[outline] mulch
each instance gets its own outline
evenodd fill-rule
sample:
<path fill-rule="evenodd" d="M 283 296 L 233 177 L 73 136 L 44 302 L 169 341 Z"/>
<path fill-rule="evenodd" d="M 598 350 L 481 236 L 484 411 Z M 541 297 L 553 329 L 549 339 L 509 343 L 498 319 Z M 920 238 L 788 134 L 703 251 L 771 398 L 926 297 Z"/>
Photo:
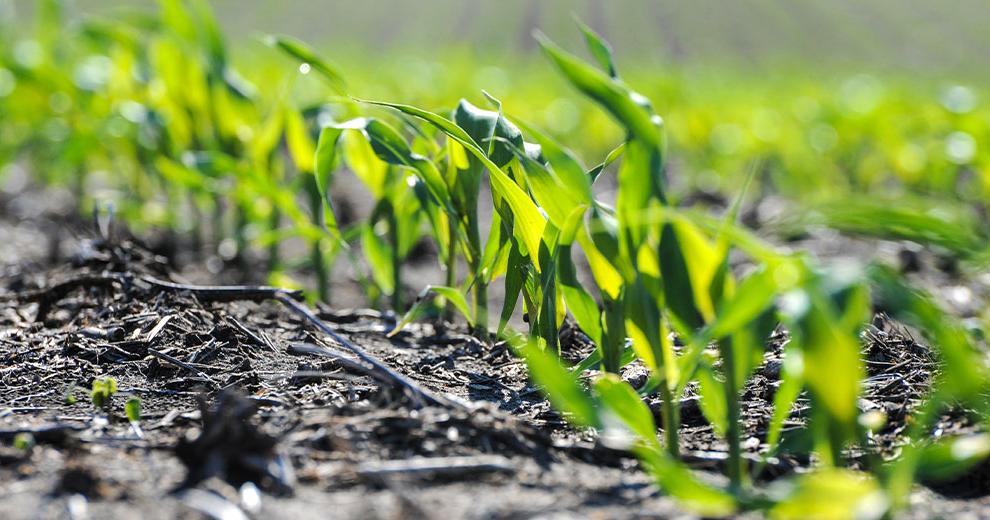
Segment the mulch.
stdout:
<path fill-rule="evenodd" d="M 0 506 L 8 518 L 109 517 L 141 515 L 147 518 L 187 517 L 197 512 L 210 516 L 411 518 L 500 518 L 554 515 L 605 518 L 686 516 L 643 475 L 632 457 L 600 445 L 592 432 L 572 429 L 527 378 L 524 365 L 503 344 L 484 345 L 456 324 L 418 323 L 389 338 L 395 317 L 370 310 L 308 307 L 295 294 L 262 287 L 204 287 L 178 283 L 170 261 L 131 241 L 81 240 L 68 259 L 54 264 L 34 260 L 6 266 L 0 289 Z M 867 373 L 860 409 L 883 411 L 888 421 L 867 444 L 847 453 L 851 465 L 863 464 L 868 457 L 896 457 L 911 410 L 922 400 L 939 365 L 932 352 L 911 332 L 879 314 L 862 336 Z M 768 343 L 764 359 L 745 388 L 742 418 L 746 456 L 755 461 L 768 451 L 765 438 L 788 335 L 778 329 Z M 691 388 L 682 403 L 684 456 L 699 471 L 718 470 L 727 449 L 702 414 Z M 983 497 L 990 490 L 981 466 L 965 477 L 918 491 L 917 515 L 973 510 L 985 501 L 943 497 Z M 802 395 L 787 421 L 788 448 L 774 454 L 760 478 L 769 479 L 807 470 L 812 461 L 802 443 L 808 403 Z M 113 376 L 120 386 L 109 415 L 93 411 L 88 390 L 95 379 Z M 963 411 L 947 410 L 932 435 L 974 432 L 978 427 Z M 592 348 L 577 330 L 565 326 L 564 359 L 578 359 Z M 124 417 L 123 403 L 129 395 L 141 398 L 140 434 Z M 643 367 L 632 364 L 622 374 L 630 382 L 644 381 Z M 28 432 L 35 446 L 26 450 L 12 446 Z M 659 413 L 657 396 L 648 402 Z"/>

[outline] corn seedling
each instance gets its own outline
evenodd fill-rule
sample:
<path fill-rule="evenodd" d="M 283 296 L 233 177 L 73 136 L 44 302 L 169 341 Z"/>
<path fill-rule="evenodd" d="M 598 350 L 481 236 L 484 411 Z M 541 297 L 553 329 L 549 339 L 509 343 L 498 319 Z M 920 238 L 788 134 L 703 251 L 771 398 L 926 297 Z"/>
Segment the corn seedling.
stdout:
<path fill-rule="evenodd" d="M 13 447 L 18 450 L 23 452 L 28 453 L 32 450 L 36 443 L 34 436 L 30 433 L 22 432 L 15 435 L 13 441 Z"/>
<path fill-rule="evenodd" d="M 90 394 L 91 402 L 95 409 L 100 410 L 109 416 L 112 408 L 112 397 L 116 394 L 118 389 L 116 380 L 112 377 L 94 379 Z"/>
<path fill-rule="evenodd" d="M 777 322 L 782 322 L 793 334 L 788 357 L 802 362 L 788 364 L 769 437 L 772 444 L 779 441 L 781 425 L 802 386 L 810 392 L 812 403 L 811 429 L 816 452 L 827 468 L 800 479 L 791 496 L 780 498 L 771 510 L 777 514 L 838 514 L 871 504 L 881 512 L 887 508 L 879 480 L 841 470 L 843 449 L 862 439 L 863 427 L 856 405 L 864 372 L 860 358 L 858 333 L 868 319 L 869 301 L 864 274 L 854 271 L 822 272 L 799 257 L 782 256 L 741 232 L 734 224 L 735 208 L 721 224 L 671 208 L 666 197 L 662 173 L 662 138 L 658 120 L 646 102 L 619 82 L 606 45 L 585 29 L 591 50 L 606 72 L 599 72 L 544 39 L 542 45 L 562 73 L 582 92 L 603 106 L 627 131 L 615 209 L 596 202 L 585 252 L 594 248 L 609 263 L 591 266 L 601 289 L 606 288 L 600 331 L 624 329 L 637 355 L 655 372 L 650 386 L 659 388 L 664 404 L 665 448 L 657 442 L 653 418 L 632 387 L 610 374 L 599 378 L 589 396 L 574 377 L 535 341 L 516 343 L 534 377 L 545 389 L 549 398 L 576 424 L 599 429 L 605 439 L 634 450 L 665 489 L 701 514 L 722 515 L 754 503 L 741 456 L 739 393 L 751 370 L 761 362 L 762 347 Z M 699 381 L 703 413 L 729 444 L 728 489 L 721 490 L 696 481 L 678 461 L 676 403 L 689 382 Z M 727 270 L 729 246 L 736 242 L 761 268 L 737 282 Z M 617 370 L 619 342 L 607 343 L 604 334 L 598 336 L 599 355 L 606 370 Z M 676 358 L 666 335 L 671 328 L 687 344 L 682 354 Z M 831 486 L 830 501 L 814 502 L 807 495 Z M 623 322 L 608 315 L 622 312 Z M 706 350 L 714 341 L 717 351 Z"/>
<path fill-rule="evenodd" d="M 63 395 L 63 403 L 67 405 L 72 405 L 76 404 L 77 400 L 75 395 L 76 383 L 72 381 L 66 388 Z"/>
<path fill-rule="evenodd" d="M 131 396 L 125 403 L 125 414 L 132 430 L 138 438 L 143 438 L 144 436 L 142 429 L 140 426 L 141 416 L 141 400 L 136 396 Z"/>

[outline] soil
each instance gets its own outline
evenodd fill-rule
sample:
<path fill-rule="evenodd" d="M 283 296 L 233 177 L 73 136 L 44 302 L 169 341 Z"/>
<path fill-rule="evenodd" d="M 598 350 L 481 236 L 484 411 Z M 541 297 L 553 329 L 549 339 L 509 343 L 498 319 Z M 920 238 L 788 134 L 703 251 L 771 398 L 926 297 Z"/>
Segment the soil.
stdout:
<path fill-rule="evenodd" d="M 481 344 L 455 323 L 418 323 L 388 338 L 395 317 L 372 310 L 314 307 L 309 318 L 296 301 L 267 290 L 194 288 L 187 280 L 211 281 L 200 263 L 181 266 L 130 239 L 100 239 L 84 224 L 50 209 L 23 214 L 28 204 L 20 197 L 0 201 L 0 511 L 5 518 L 196 518 L 205 515 L 220 518 L 531 518 L 691 518 L 656 488 L 631 457 L 600 445 L 592 432 L 571 429 L 527 379 L 523 364 L 502 344 Z M 862 336 L 868 375 L 860 408 L 885 411 L 889 421 L 868 446 L 848 454 L 854 466 L 873 456 L 896 456 L 908 412 L 921 400 L 937 367 L 931 351 L 904 328 L 879 315 Z M 767 450 L 764 441 L 787 333 L 778 329 L 744 393 L 743 425 L 748 457 L 755 458 Z M 979 515 L 990 503 L 987 467 L 979 467 L 959 480 L 916 490 L 908 517 Z M 726 448 L 699 411 L 698 398 L 690 390 L 682 403 L 685 458 L 707 478 L 716 479 Z M 801 442 L 807 402 L 800 400 L 788 422 L 788 447 L 772 458 L 761 478 L 770 479 L 806 470 L 811 463 Z M 88 392 L 94 380 L 113 376 L 119 387 L 107 412 L 94 410 Z M 932 433 L 948 435 L 977 429 L 965 412 L 948 411 Z M 564 359 L 577 360 L 591 349 L 579 331 L 565 328 Z M 124 418 L 124 402 L 132 395 L 141 398 L 140 431 Z M 645 381 L 645 370 L 633 363 L 622 376 L 635 384 Z M 15 448 L 26 432 L 32 434 L 33 448 Z M 217 275 L 219 280 L 253 278 L 251 273 Z M 659 402 L 653 396 L 649 404 L 659 414 Z"/>

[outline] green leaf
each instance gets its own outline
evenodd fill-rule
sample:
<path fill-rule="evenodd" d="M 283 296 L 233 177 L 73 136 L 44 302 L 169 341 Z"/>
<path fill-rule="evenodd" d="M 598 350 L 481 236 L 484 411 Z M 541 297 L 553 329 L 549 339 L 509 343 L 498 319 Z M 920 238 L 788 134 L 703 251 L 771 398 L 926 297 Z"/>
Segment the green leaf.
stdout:
<path fill-rule="evenodd" d="M 174 34 L 182 39 L 191 42 L 196 40 L 196 31 L 195 22 L 190 11 L 182 0 L 159 0 L 161 23 Z M 54 2 L 44 2 L 54 4 Z"/>
<path fill-rule="evenodd" d="M 500 167 L 505 166 L 513 157 L 512 147 L 524 148 L 524 144 L 522 135 L 519 129 L 505 118 L 501 113 L 482 109 L 462 99 L 454 111 L 454 123 L 465 130 L 479 148 L 484 151 L 494 163 Z"/>
<path fill-rule="evenodd" d="M 684 251 L 682 249 L 672 224 L 665 223 L 662 229 L 659 250 L 659 260 L 666 305 L 681 332 L 690 332 L 701 328 L 705 323 L 696 303 L 695 294 Z"/>
<path fill-rule="evenodd" d="M 804 377 L 810 391 L 832 420 L 850 430 L 854 429 L 858 415 L 857 401 L 865 373 L 860 356 L 859 340 L 855 333 L 844 328 L 832 305 L 813 285 L 804 291 L 792 294 L 794 298 L 805 299 L 804 306 L 797 309 L 799 314 L 790 316 L 793 341 L 799 345 L 804 354 L 804 363 L 813 369 L 805 371 Z"/>
<path fill-rule="evenodd" d="M 616 374 L 604 374 L 595 384 L 595 390 L 603 405 L 620 419 L 633 432 L 637 435 L 644 446 L 650 449 L 660 449 L 661 445 L 657 437 L 657 428 L 650 410 L 635 390 L 624 381 Z"/>
<path fill-rule="evenodd" d="M 587 172 L 587 174 L 592 184 L 597 181 L 603 171 L 615 161 L 622 156 L 625 150 L 625 143 L 622 143 L 609 152 L 604 161 Z"/>
<path fill-rule="evenodd" d="M 373 118 L 357 118 L 334 126 L 344 130 L 349 129 L 359 131 L 365 137 L 379 159 L 387 163 L 412 169 L 426 185 L 435 198 L 438 205 L 445 207 L 449 206 L 450 195 L 445 181 L 432 161 L 412 151 L 408 144 L 399 132 L 383 121 Z"/>
<path fill-rule="evenodd" d="M 804 267 L 800 262 L 782 262 L 776 265 L 760 267 L 740 282 L 729 298 L 725 299 L 717 312 L 716 318 L 709 326 L 709 339 L 720 339 L 743 329 L 769 308 L 780 295 L 795 288 L 807 278 Z"/>
<path fill-rule="evenodd" d="M 531 330 L 536 330 L 547 345 L 559 350 L 558 342 L 559 322 L 563 317 L 558 312 L 558 296 L 556 280 L 556 267 L 559 250 L 557 246 L 558 234 L 554 226 L 548 226 L 541 245 L 541 249 L 538 256 L 541 267 L 539 274 L 540 298 L 536 321 L 531 323 Z M 530 312 L 531 319 L 534 313 Z"/>
<path fill-rule="evenodd" d="M 590 206 L 590 193 L 587 201 L 573 197 L 571 192 L 553 172 L 542 164 L 532 159 L 521 149 L 514 147 L 512 149 L 523 166 L 531 192 L 538 203 L 546 212 L 551 223 L 559 229 L 567 227 L 575 209 L 580 210 L 583 217 L 583 211 Z"/>
<path fill-rule="evenodd" d="M 190 2 L 189 9 L 199 29 L 201 45 L 207 52 L 211 64 L 215 71 L 222 74 L 227 64 L 225 47 L 222 34 L 209 3 L 204 0 L 195 0 Z"/>
<path fill-rule="evenodd" d="M 135 396 L 131 396 L 125 403 L 125 413 L 130 423 L 139 423 L 141 419 L 141 399 Z"/>
<path fill-rule="evenodd" d="M 932 197 L 921 199 L 903 195 L 891 200 L 875 196 L 860 196 L 846 195 L 840 200 L 810 201 L 803 206 L 805 212 L 793 220 L 779 223 L 785 228 L 806 229 L 810 226 L 825 225 L 848 234 L 892 240 L 908 240 L 919 243 L 939 246 L 965 258 L 986 250 L 986 238 L 969 212 L 960 208 L 958 204 L 947 203 L 939 204 L 938 200 Z"/>
<path fill-rule="evenodd" d="M 624 159 L 618 170 L 618 192 L 616 196 L 615 215 L 620 225 L 620 234 L 624 243 L 623 253 L 625 262 L 634 262 L 639 247 L 645 240 L 654 227 L 652 220 L 656 207 L 656 203 L 666 206 L 662 175 L 662 163 L 659 149 L 650 146 L 638 140 L 633 140 L 626 143 Z"/>
<path fill-rule="evenodd" d="M 743 187 L 738 193 L 724 218 L 724 223 L 715 237 L 716 255 L 721 259 L 709 285 L 709 296 L 713 306 L 717 309 L 721 306 L 723 298 L 732 284 L 732 279 L 729 266 L 729 258 L 731 250 L 731 240 L 721 232 L 722 228 L 735 225 L 746 193 L 758 169 L 753 166 L 748 174 Z"/>
<path fill-rule="evenodd" d="M 399 333 L 403 328 L 423 315 L 431 301 L 430 296 L 435 295 L 442 296 L 456 308 L 466 320 L 469 326 L 473 326 L 473 318 L 464 295 L 459 289 L 445 286 L 432 286 L 428 285 L 419 293 L 415 302 L 396 325 L 386 336 L 392 337 Z"/>
<path fill-rule="evenodd" d="M 619 234 L 619 224 L 614 215 L 610 214 L 597 205 L 592 210 L 591 217 L 588 224 L 591 239 L 596 249 L 614 265 L 620 253 Z"/>
<path fill-rule="evenodd" d="M 285 120 L 286 143 L 296 168 L 300 171 L 306 173 L 311 173 L 315 171 L 315 166 L 316 146 L 313 142 L 302 116 L 297 110 L 285 110 Z"/>
<path fill-rule="evenodd" d="M 601 424 L 593 401 L 579 383 L 576 376 L 561 365 L 559 360 L 552 354 L 539 348 L 533 341 L 516 347 L 517 352 L 525 359 L 531 377 L 541 388 L 555 408 L 568 414 L 568 420 L 578 426 L 597 427 Z"/>
<path fill-rule="evenodd" d="M 363 253 L 375 282 L 385 294 L 393 294 L 398 288 L 394 287 L 393 256 L 392 245 L 386 240 L 375 232 L 376 218 L 373 218 L 362 226 L 361 243 Z M 373 214 L 382 212 L 382 205 L 388 204 L 388 200 L 382 199 Z"/>
<path fill-rule="evenodd" d="M 271 113 L 260 123 L 260 129 L 256 130 L 255 136 L 248 145 L 249 155 L 252 160 L 262 168 L 267 166 L 273 154 L 276 150 L 283 135 L 283 128 L 285 117 L 282 112 L 286 109 L 281 106 L 277 106 L 271 110 Z"/>
<path fill-rule="evenodd" d="M 662 142 L 657 120 L 649 108 L 649 104 L 645 97 L 632 91 L 619 82 L 562 49 L 542 34 L 537 34 L 537 40 L 551 60 L 571 83 L 581 92 L 601 105 L 637 139 L 658 150 Z"/>
<path fill-rule="evenodd" d="M 584 37 L 586 43 L 591 53 L 602 68 L 608 73 L 610 77 L 617 79 L 618 75 L 614 64 L 611 45 L 595 32 L 595 31 L 585 24 L 579 19 L 575 19 Z"/>
<path fill-rule="evenodd" d="M 802 354 L 796 345 L 788 344 L 784 351 L 784 360 L 780 375 L 781 384 L 774 395 L 773 412 L 768 428 L 767 442 L 771 450 L 776 450 L 779 444 L 785 421 L 790 417 L 793 406 L 800 394 L 803 387 L 804 375 L 804 363 Z"/>
<path fill-rule="evenodd" d="M 541 153 L 551 168 L 548 172 L 556 185 L 558 191 L 566 194 L 568 200 L 575 206 L 579 205 L 590 206 L 593 201 L 590 180 L 579 160 L 571 151 L 564 148 L 558 143 L 543 132 L 517 118 L 513 118 L 517 125 L 523 128 L 528 136 L 535 140 L 539 147 Z"/>
<path fill-rule="evenodd" d="M 889 501 L 882 491 L 876 480 L 868 475 L 842 469 L 823 469 L 807 475 L 795 477 L 795 484 L 785 498 L 771 508 L 769 514 L 770 518 L 779 519 L 835 518 L 879 519 L 883 517 L 889 507 Z"/>
<path fill-rule="evenodd" d="M 922 451 L 917 470 L 921 479 L 938 481 L 957 477 L 977 464 L 987 459 L 990 454 L 990 434 L 984 433 L 979 433 L 944 439 L 940 439 L 935 442 L 924 447 Z"/>
<path fill-rule="evenodd" d="M 366 136 L 358 131 L 347 131 L 342 134 L 338 140 L 339 153 L 343 153 L 344 162 L 349 170 L 367 187 L 374 199 L 379 199 L 387 196 L 390 165 L 379 158 Z"/>
<path fill-rule="evenodd" d="M 508 259 L 504 285 L 505 289 L 505 294 L 500 315 L 498 331 L 498 336 L 502 335 L 514 311 L 529 270 L 529 264 L 521 253 L 515 241 L 512 239 Z"/>
<path fill-rule="evenodd" d="M 696 514 L 706 517 L 726 517 L 736 512 L 737 506 L 736 501 L 732 495 L 701 481 L 686 467 L 659 449 L 637 449 L 636 453 L 644 467 L 654 478 L 663 492 L 677 500 L 679 505 Z"/>
<path fill-rule="evenodd" d="M 731 355 L 733 359 L 733 366 L 735 370 L 735 392 L 741 392 L 752 371 L 763 362 L 763 354 L 770 337 L 778 323 L 775 309 L 771 307 L 766 309 L 746 326 L 735 331 L 730 338 L 722 342 L 731 345 L 730 354 L 723 351 L 723 356 Z"/>
<path fill-rule="evenodd" d="M 702 411 L 718 435 L 724 437 L 727 430 L 728 405 L 726 399 L 725 383 L 717 379 L 711 366 L 703 362 L 696 374 L 699 384 L 700 403 Z"/>
<path fill-rule="evenodd" d="M 36 444 L 36 440 L 32 434 L 28 432 L 20 432 L 15 435 L 13 441 L 13 447 L 19 451 L 26 452 L 32 449 Z"/>
<path fill-rule="evenodd" d="M 413 176 L 399 172 L 391 187 L 390 198 L 393 202 L 394 219 L 390 225 L 394 226 L 393 234 L 397 240 L 398 255 L 399 259 L 405 259 L 423 236 L 422 220 L 426 212 L 422 210 L 416 187 L 423 185 L 422 181 Z"/>
<path fill-rule="evenodd" d="M 325 222 L 332 233 L 337 229 L 327 188 L 335 165 L 338 144 L 344 131 L 353 131 L 359 133 L 370 146 L 377 159 L 385 163 L 407 168 L 413 171 L 426 186 L 438 205 L 450 212 L 450 195 L 446 183 L 432 161 L 413 152 L 408 144 L 396 130 L 383 121 L 372 118 L 359 118 L 327 126 L 322 129 L 315 156 L 315 166 L 317 181 L 324 203 Z M 384 186 L 374 183 L 370 187 L 377 197 L 382 197 Z M 362 149 L 350 147 L 348 151 Z M 383 182 L 383 178 L 377 180 Z"/>
<path fill-rule="evenodd" d="M 343 77 L 336 68 L 321 58 L 308 46 L 300 40 L 287 36 L 268 35 L 265 39 L 266 44 L 279 50 L 303 64 L 307 64 L 321 75 L 337 93 L 344 93 L 345 83 Z"/>
<path fill-rule="evenodd" d="M 506 201 L 511 209 L 511 215 L 501 214 L 502 218 L 513 223 L 528 252 L 532 255 L 537 254 L 546 224 L 546 220 L 526 193 L 495 164 L 466 131 L 451 121 L 437 114 L 408 105 L 371 101 L 361 101 L 370 104 L 389 107 L 426 121 L 456 141 L 481 162 L 489 171 L 493 193 Z M 496 209 L 501 207 L 496 203 Z"/>
<path fill-rule="evenodd" d="M 563 296 L 564 302 L 582 331 L 597 345 L 601 340 L 600 312 L 594 299 L 581 285 L 576 276 L 576 268 L 571 257 L 571 245 L 561 245 L 557 254 L 557 271 L 559 286 Z"/>
<path fill-rule="evenodd" d="M 642 276 L 638 275 L 636 279 L 625 287 L 623 309 L 626 333 L 632 341 L 633 348 L 649 369 L 658 375 L 662 376 L 666 374 L 660 370 L 665 360 L 662 350 L 660 304 L 648 289 Z"/>
<path fill-rule="evenodd" d="M 198 172 L 164 156 L 158 156 L 154 163 L 155 167 L 169 183 L 195 191 L 206 191 L 211 189 L 210 183 L 214 182 Z"/>
<path fill-rule="evenodd" d="M 620 287 L 615 299 L 607 294 L 602 294 L 603 306 L 601 320 L 602 336 L 598 348 L 602 361 L 603 369 L 608 372 L 617 373 L 622 366 L 621 357 L 626 348 L 627 334 L 624 307 L 624 295 Z M 632 342 L 633 348 L 628 349 L 637 354 L 636 343 Z"/>
<path fill-rule="evenodd" d="M 338 242 L 342 242 L 329 191 L 329 185 L 336 163 L 336 149 L 341 130 L 334 128 L 322 128 L 315 151 L 314 166 L 314 172 L 317 185 L 323 205 L 323 226 Z"/>
<path fill-rule="evenodd" d="M 498 276 L 500 276 L 507 261 L 509 242 L 509 236 L 503 236 L 503 226 L 500 218 L 498 212 L 494 212 L 491 218 L 488 237 L 486 241 L 481 260 L 481 265 L 482 271 L 480 274 L 484 282 L 489 283 Z"/>
<path fill-rule="evenodd" d="M 602 364 L 603 359 L 601 350 L 600 348 L 593 351 L 571 369 L 575 374 L 580 374 L 587 370 L 592 370 Z M 625 366 L 635 361 L 637 357 L 633 349 L 627 347 L 623 347 L 618 349 L 620 353 L 618 357 L 619 361 L 616 364 L 618 368 Z M 608 372 L 617 373 L 617 369 Z"/>
<path fill-rule="evenodd" d="M 586 227 L 578 230 L 577 239 L 587 259 L 592 274 L 602 294 L 614 299 L 618 299 L 623 282 L 622 276 L 613 263 L 617 260 L 617 253 L 618 247 L 616 238 L 613 233 L 614 229 L 609 226 L 609 221 L 602 217 L 595 207 L 588 225 L 592 228 L 590 235 Z"/>

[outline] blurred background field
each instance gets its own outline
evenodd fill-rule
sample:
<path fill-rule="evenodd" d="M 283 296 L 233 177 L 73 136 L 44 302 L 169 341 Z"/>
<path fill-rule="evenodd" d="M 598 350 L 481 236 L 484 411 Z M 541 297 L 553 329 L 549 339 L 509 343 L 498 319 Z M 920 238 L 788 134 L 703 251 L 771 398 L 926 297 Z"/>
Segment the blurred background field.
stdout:
<path fill-rule="evenodd" d="M 345 73 L 349 95 L 366 99 L 389 99 L 433 108 L 450 107 L 462 96 L 481 104 L 483 88 L 503 99 L 508 110 L 541 125 L 593 162 L 622 138 L 620 129 L 578 96 L 547 68 L 531 34 L 537 28 L 570 47 L 579 39 L 570 14 L 580 16 L 613 43 L 626 80 L 654 101 L 667 121 L 674 167 L 690 173 L 679 181 L 706 189 L 733 188 L 740 174 L 755 157 L 766 162 L 780 189 L 788 193 L 907 189 L 950 196 L 982 196 L 990 192 L 990 165 L 979 144 L 987 141 L 986 81 L 988 68 L 990 5 L 978 1 L 906 2 L 893 0 L 772 2 L 767 0 L 678 2 L 615 1 L 485 2 L 324 2 L 305 0 L 290 3 L 219 0 L 211 2 L 230 45 L 229 51 L 240 72 L 258 85 L 285 81 L 286 61 L 262 43 L 263 34 L 288 34 L 308 42 Z M 117 19 L 154 11 L 154 1 L 79 1 L 68 4 L 72 22 L 91 17 Z M 296 99 L 314 103 L 326 100 L 318 81 L 294 83 Z M 32 17 L 35 3 L 15 0 L 5 10 L 19 12 L 21 21 Z"/>
<path fill-rule="evenodd" d="M 170 228 L 182 231 L 236 228 L 237 250 L 292 239 L 313 240 L 319 233 L 299 200 L 301 186 L 291 170 L 311 168 L 313 164 L 257 161 L 274 142 L 264 137 L 285 121 L 290 155 L 306 154 L 319 124 L 379 111 L 351 102 L 347 97 L 402 102 L 448 114 L 461 97 L 483 107 L 482 89 L 501 99 L 506 113 L 543 128 L 592 166 L 624 139 L 622 127 L 578 93 L 547 64 L 532 36 L 538 30 L 571 48 L 581 45 L 572 18 L 581 18 L 611 41 L 625 82 L 650 99 L 665 122 L 668 187 L 676 200 L 726 203 L 752 169 L 758 170 L 751 199 L 771 201 L 750 212 L 763 220 L 784 214 L 799 229 L 823 223 L 843 230 L 896 238 L 932 239 L 955 253 L 966 253 L 986 235 L 984 199 L 990 194 L 990 109 L 987 76 L 990 5 L 980 2 L 825 1 L 655 2 L 637 1 L 531 2 L 269 2 L 218 0 L 209 3 L 225 43 L 213 52 L 193 20 L 210 18 L 193 12 L 157 18 L 159 2 L 79 0 L 61 3 L 0 0 L 5 64 L 0 69 L 0 162 L 10 178 L 67 186 L 79 193 L 83 211 L 95 200 L 112 202 L 135 229 Z M 340 74 L 345 84 L 336 88 L 265 43 L 269 34 L 286 34 L 307 43 Z M 343 174 L 334 184 L 337 201 L 358 220 L 372 210 L 366 187 Z M 301 113 L 312 135 L 288 136 L 300 123 L 291 112 Z M 224 93 L 212 87 L 218 78 L 241 86 Z M 610 175 L 595 188 L 615 195 Z M 62 12 L 45 16 L 46 6 L 57 6 Z M 780 211 L 779 199 L 798 211 Z M 261 224 L 288 220 L 289 226 Z M 184 197 L 195 211 L 183 210 Z"/>
<path fill-rule="evenodd" d="M 637 0 L 528 1 L 512 0 L 493 2 L 442 0 L 411 2 L 396 0 L 365 2 L 298 0 L 288 3 L 252 0 L 213 0 L 221 25 L 235 42 L 244 43 L 258 31 L 291 34 L 326 49 L 342 49 L 341 56 L 363 51 L 386 63 L 393 52 L 446 53 L 452 50 L 512 64 L 510 60 L 535 55 L 537 48 L 530 34 L 536 27 L 566 45 L 578 43 L 567 14 L 574 13 L 594 27 L 620 51 L 620 61 L 670 65 L 726 65 L 759 71 L 778 63 L 794 63 L 814 69 L 836 65 L 874 70 L 933 74 L 954 73 L 976 78 L 986 74 L 987 56 L 983 51 L 990 42 L 985 26 L 990 19 L 990 6 L 977 0 L 952 0 L 941 2 L 875 0 L 864 2 L 849 0 L 800 0 L 789 2 L 766 0 L 668 2 Z M 151 8 L 153 1 L 76 0 L 81 12 L 108 14 L 127 9 Z M 32 1 L 16 0 L 15 5 L 28 10 Z"/>

